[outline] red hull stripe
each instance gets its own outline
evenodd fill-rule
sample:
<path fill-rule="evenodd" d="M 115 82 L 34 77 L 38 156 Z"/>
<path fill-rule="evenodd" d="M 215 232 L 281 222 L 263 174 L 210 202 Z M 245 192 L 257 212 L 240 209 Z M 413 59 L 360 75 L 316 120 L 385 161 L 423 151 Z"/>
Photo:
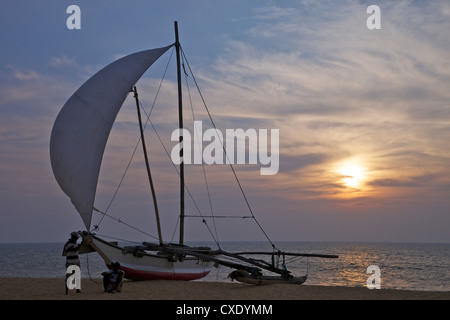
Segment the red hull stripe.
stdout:
<path fill-rule="evenodd" d="M 199 279 L 204 277 L 209 274 L 210 271 L 206 271 L 197 273 L 180 273 L 168 272 L 146 271 L 133 269 L 121 266 L 120 269 L 124 271 L 126 279 L 135 280 L 187 280 L 185 281 Z M 110 265 L 106 266 L 111 269 Z"/>

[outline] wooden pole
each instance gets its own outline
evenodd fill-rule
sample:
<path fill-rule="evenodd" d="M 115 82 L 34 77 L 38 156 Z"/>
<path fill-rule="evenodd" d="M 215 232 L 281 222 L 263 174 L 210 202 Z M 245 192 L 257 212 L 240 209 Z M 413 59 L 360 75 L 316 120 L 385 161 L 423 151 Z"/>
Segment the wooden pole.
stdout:
<path fill-rule="evenodd" d="M 159 212 L 156 197 L 156 195 L 153 183 L 149 164 L 145 141 L 140 110 L 140 106 L 139 103 L 137 89 L 135 85 L 133 89 L 137 110 L 140 129 L 141 139 L 147 172 L 148 177 L 151 189 L 156 218 L 158 235 L 160 244 L 161 246 L 163 243 L 160 223 Z"/>
<path fill-rule="evenodd" d="M 179 40 L 178 29 L 178 25 L 177 21 L 174 22 L 175 32 L 175 44 L 177 60 L 177 71 L 178 93 L 178 103 L 179 119 L 179 123 L 180 135 L 179 140 L 181 148 L 180 152 L 180 156 L 182 160 L 180 164 L 180 228 L 179 243 L 182 244 L 184 243 L 184 220 L 185 216 L 184 193 L 184 169 L 183 146 L 183 137 L 182 133 L 183 127 L 182 97 L 181 74 L 180 46 Z"/>

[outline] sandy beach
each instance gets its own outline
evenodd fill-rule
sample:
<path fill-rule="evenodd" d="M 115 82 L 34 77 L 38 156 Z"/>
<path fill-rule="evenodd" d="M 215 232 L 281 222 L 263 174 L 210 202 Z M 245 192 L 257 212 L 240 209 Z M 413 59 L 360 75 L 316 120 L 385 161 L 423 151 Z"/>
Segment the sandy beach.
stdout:
<path fill-rule="evenodd" d="M 274 300 L 450 300 L 450 292 L 411 291 L 403 290 L 391 290 L 387 289 L 371 290 L 364 288 L 329 286 L 274 284 L 262 286 L 257 286 L 233 282 L 227 283 L 222 282 L 172 281 L 149 281 L 141 282 L 125 281 L 122 292 L 114 294 L 104 293 L 100 279 L 81 279 L 81 293 L 77 293 L 72 289 L 67 296 L 64 291 L 64 279 L 46 278 L 0 278 L 0 300 L 264 300 L 269 301 Z"/>

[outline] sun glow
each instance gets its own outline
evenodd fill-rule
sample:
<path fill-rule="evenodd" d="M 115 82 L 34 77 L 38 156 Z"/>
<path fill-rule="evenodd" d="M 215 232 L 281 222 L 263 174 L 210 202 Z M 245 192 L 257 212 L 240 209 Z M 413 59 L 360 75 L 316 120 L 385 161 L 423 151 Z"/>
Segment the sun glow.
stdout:
<path fill-rule="evenodd" d="M 353 188 L 360 188 L 365 180 L 365 175 L 366 169 L 362 166 L 357 164 L 349 163 L 345 163 L 338 167 L 337 171 L 341 177 L 341 181 L 346 187 Z"/>

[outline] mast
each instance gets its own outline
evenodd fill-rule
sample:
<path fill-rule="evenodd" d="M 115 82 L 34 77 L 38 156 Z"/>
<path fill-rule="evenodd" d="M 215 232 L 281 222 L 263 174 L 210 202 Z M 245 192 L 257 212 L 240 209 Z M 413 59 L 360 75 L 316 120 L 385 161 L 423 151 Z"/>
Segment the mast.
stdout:
<path fill-rule="evenodd" d="M 159 241 L 161 246 L 163 243 L 161 229 L 159 216 L 159 212 L 157 204 L 156 196 L 152 178 L 149 164 L 145 141 L 144 137 L 144 133 L 143 129 L 139 103 L 137 90 L 136 86 L 133 87 L 134 97 L 135 97 L 137 110 L 140 129 L 141 139 L 143 150 L 145 161 L 148 177 L 151 189 L 156 218 L 158 235 Z"/>
<path fill-rule="evenodd" d="M 180 228 L 179 243 L 182 244 L 184 243 L 184 220 L 185 216 L 184 199 L 184 172 L 183 143 L 182 145 L 183 137 L 182 133 L 183 125 L 182 100 L 181 74 L 180 48 L 179 38 L 178 31 L 178 25 L 177 21 L 174 21 L 175 35 L 175 44 L 177 60 L 177 72 L 178 92 L 179 126 L 180 131 L 180 135 L 179 140 L 181 148 L 180 152 L 180 156 L 182 160 L 180 164 Z"/>

